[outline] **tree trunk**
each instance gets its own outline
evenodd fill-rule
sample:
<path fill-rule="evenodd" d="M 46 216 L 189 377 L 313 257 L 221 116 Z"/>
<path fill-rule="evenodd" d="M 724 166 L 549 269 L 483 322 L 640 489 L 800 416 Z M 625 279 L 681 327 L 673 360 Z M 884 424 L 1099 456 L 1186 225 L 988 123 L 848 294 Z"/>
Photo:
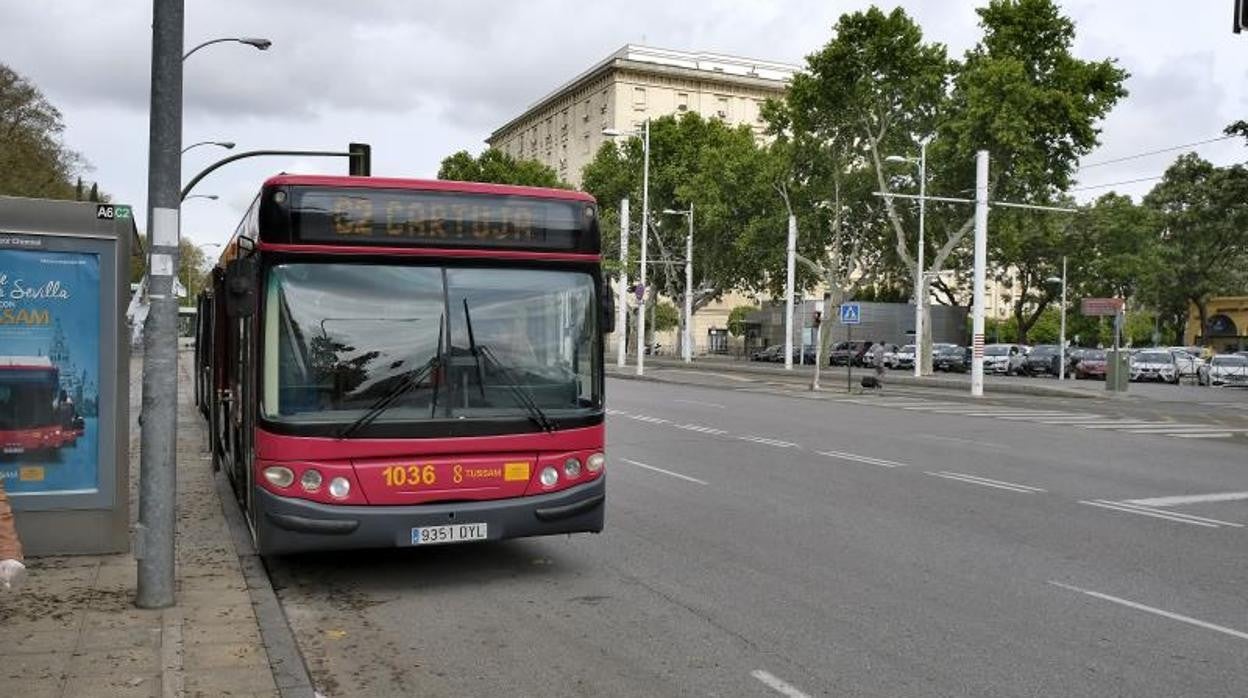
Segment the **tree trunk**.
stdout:
<path fill-rule="evenodd" d="M 1199 321 L 1198 334 L 1195 336 L 1205 341 L 1207 327 L 1208 313 L 1207 303 L 1202 298 L 1194 301 L 1197 308 Z M 1207 339 L 1203 344 L 1208 344 Z"/>

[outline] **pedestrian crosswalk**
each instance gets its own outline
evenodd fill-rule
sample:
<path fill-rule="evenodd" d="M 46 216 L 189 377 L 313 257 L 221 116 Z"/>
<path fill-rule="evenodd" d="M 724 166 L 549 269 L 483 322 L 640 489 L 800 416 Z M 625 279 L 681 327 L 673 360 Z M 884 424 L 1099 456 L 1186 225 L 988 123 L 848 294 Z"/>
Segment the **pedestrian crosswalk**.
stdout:
<path fill-rule="evenodd" d="M 1155 435 L 1188 439 L 1207 439 L 1230 438 L 1239 434 L 1248 434 L 1248 427 L 1234 427 L 1215 424 L 1204 424 L 1153 419 L 1140 419 L 1122 418 L 1082 411 L 1044 410 L 909 398 L 858 397 L 842 399 L 838 402 L 953 416 L 996 419 L 1004 421 L 1034 423 L 1047 425 L 1080 428 L 1095 431 L 1113 431 L 1144 435 Z"/>

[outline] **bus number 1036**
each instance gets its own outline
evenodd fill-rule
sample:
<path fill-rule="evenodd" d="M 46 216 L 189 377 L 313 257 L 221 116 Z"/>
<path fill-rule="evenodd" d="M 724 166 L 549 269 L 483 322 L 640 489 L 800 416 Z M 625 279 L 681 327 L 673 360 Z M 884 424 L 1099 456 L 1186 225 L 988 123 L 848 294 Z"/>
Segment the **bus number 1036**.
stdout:
<path fill-rule="evenodd" d="M 421 485 L 431 486 L 437 483 L 437 473 L 432 463 L 422 466 L 417 465 L 399 466 L 388 466 L 383 471 L 386 487 L 402 487 L 408 485 L 416 486 Z"/>

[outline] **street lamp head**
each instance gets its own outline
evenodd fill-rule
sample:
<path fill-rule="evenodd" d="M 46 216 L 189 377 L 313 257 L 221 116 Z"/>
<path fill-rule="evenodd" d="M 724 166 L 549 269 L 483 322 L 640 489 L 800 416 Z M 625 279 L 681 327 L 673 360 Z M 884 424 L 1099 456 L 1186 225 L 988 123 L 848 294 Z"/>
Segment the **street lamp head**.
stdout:
<path fill-rule="evenodd" d="M 233 149 L 237 143 L 233 142 L 216 142 L 215 144 L 226 149 Z"/>
<path fill-rule="evenodd" d="M 903 156 L 893 155 L 885 157 L 884 161 L 890 163 L 908 163 L 913 162 L 913 158 Z"/>
<path fill-rule="evenodd" d="M 603 136 L 614 137 L 624 135 L 624 132 L 618 129 L 614 128 L 604 128 L 601 132 Z"/>
<path fill-rule="evenodd" d="M 688 215 L 690 211 L 686 210 L 664 209 L 662 213 L 670 215 Z"/>
<path fill-rule="evenodd" d="M 264 38 L 244 37 L 237 40 L 241 43 L 250 45 L 262 51 L 269 49 L 273 43 L 269 40 Z"/>
<path fill-rule="evenodd" d="M 1061 284 L 1063 280 L 1059 277 L 1049 277 L 1045 279 L 1046 283 L 1055 284 Z"/>

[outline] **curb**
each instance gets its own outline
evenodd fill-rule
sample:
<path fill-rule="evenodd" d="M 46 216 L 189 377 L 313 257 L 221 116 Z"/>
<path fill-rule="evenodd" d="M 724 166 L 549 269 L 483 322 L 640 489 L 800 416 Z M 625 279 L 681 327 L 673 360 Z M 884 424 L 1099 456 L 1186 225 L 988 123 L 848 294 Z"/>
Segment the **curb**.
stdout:
<path fill-rule="evenodd" d="M 650 359 L 646 365 L 662 369 L 666 368 L 697 371 L 714 371 L 776 377 L 800 377 L 809 381 L 811 371 L 800 368 L 792 372 L 763 367 L 744 365 L 721 365 L 693 362 L 689 364 Z M 1101 395 L 1086 391 L 1039 385 L 995 383 L 985 386 L 985 392 L 1043 397 L 1101 400 L 1111 398 L 1115 395 Z M 941 378 L 929 379 L 916 379 L 912 376 L 890 375 L 887 380 L 891 385 L 942 390 L 969 390 L 969 382 Z M 620 377 L 608 369 L 608 375 Z"/>
<path fill-rule="evenodd" d="M 214 473 L 216 492 L 229 527 L 258 623 L 262 641 L 267 652 L 274 681 L 282 698 L 318 698 L 305 663 L 286 617 L 281 607 L 261 557 L 255 552 L 246 523 L 235 501 L 233 492 L 223 471 Z"/>

